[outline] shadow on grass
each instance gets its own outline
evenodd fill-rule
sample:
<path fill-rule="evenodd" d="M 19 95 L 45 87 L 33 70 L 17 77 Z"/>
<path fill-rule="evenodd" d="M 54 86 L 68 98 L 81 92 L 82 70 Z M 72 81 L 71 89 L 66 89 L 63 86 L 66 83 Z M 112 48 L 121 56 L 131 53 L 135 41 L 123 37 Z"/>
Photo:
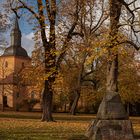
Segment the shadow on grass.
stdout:
<path fill-rule="evenodd" d="M 0 118 L 10 118 L 23 119 L 40 119 L 42 117 L 40 116 L 27 116 L 29 115 L 25 116 L 27 115 L 14 114 L 0 114 Z"/>
<path fill-rule="evenodd" d="M 66 137 L 64 136 L 58 137 L 58 133 L 57 135 L 54 131 L 52 134 L 52 131 L 50 135 L 50 133 L 42 132 L 38 132 L 39 131 L 35 132 L 8 132 L 1 134 L 0 132 L 0 140 L 66 140 Z"/>
<path fill-rule="evenodd" d="M 75 135 L 71 137 L 66 140 L 88 140 L 88 138 L 83 135 Z M 140 135 L 136 135 L 134 136 L 135 140 L 140 140 Z"/>
<path fill-rule="evenodd" d="M 88 138 L 83 135 L 74 135 L 68 138 L 66 139 L 69 140 L 88 140 Z"/>
<path fill-rule="evenodd" d="M 67 121 L 91 121 L 92 118 L 93 120 L 93 117 L 86 115 L 88 116 L 77 115 L 73 116 L 69 114 L 62 114 L 64 113 L 60 114 L 62 113 L 58 114 L 59 115 L 55 114 L 53 115 L 55 120 L 58 121 L 62 121 L 60 120 Z M 34 115 L 37 113 L 35 113 L 31 115 L 25 114 L 27 113 L 23 114 L 18 114 L 14 113 L 16 114 L 5 113 L 4 114 L 0 114 L 0 118 L 8 118 L 23 119 L 36 119 L 40 120 L 41 118 L 41 114 Z"/>
<path fill-rule="evenodd" d="M 137 140 L 140 140 L 140 134 L 137 134 L 133 137 Z"/>

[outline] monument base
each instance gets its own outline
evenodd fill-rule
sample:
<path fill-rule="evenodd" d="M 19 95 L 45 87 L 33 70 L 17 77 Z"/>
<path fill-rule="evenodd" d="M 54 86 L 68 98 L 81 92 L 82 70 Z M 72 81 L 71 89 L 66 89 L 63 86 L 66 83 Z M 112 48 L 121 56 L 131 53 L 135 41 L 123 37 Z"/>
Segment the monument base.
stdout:
<path fill-rule="evenodd" d="M 86 133 L 86 137 L 90 138 L 88 139 L 91 140 L 134 140 L 133 134 L 133 130 L 132 125 L 130 120 L 96 120 L 92 122 L 88 129 Z"/>

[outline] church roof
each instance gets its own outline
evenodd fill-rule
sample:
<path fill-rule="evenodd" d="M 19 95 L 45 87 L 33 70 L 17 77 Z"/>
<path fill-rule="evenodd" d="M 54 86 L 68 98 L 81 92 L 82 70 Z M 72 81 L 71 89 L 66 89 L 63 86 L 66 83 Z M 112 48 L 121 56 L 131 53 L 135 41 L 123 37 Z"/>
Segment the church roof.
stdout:
<path fill-rule="evenodd" d="M 15 18 L 15 23 L 14 23 L 12 31 L 14 30 L 17 31 L 21 32 L 19 26 L 18 20 L 19 19 Z"/>
<path fill-rule="evenodd" d="M 26 50 L 25 49 L 21 47 L 21 33 L 18 22 L 18 20 L 16 17 L 15 22 L 11 31 L 11 41 L 12 41 L 10 46 L 7 48 L 5 50 L 2 56 L 18 56 L 27 57 L 25 58 L 29 57 Z"/>
<path fill-rule="evenodd" d="M 11 46 L 7 48 L 6 48 L 2 56 L 16 56 L 29 57 L 25 49 L 20 46 L 14 47 L 16 46 Z"/>

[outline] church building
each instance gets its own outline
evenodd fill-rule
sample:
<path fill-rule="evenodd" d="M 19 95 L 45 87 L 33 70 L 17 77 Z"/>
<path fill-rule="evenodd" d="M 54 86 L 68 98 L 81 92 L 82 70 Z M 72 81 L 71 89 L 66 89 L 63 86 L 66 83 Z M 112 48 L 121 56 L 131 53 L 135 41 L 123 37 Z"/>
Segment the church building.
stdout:
<path fill-rule="evenodd" d="M 6 48 L 4 52 L 0 57 L 0 108 L 9 108 L 14 110 L 18 110 L 19 106 L 19 102 L 21 102 L 28 93 L 25 85 L 20 85 L 20 72 L 22 69 L 31 65 L 31 59 L 28 55 L 26 50 L 21 46 L 21 39 L 22 35 L 19 26 L 18 21 L 19 20 L 15 19 L 15 22 L 11 31 L 10 38 L 11 36 L 11 42 L 10 46 Z M 30 47 L 29 45 L 28 47 Z"/>

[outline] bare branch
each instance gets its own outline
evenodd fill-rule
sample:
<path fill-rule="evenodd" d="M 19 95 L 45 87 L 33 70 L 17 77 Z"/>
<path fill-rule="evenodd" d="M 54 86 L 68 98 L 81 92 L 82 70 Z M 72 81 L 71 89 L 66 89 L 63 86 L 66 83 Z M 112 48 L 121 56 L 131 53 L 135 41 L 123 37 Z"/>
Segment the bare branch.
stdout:
<path fill-rule="evenodd" d="M 76 3 L 76 9 L 74 15 L 74 20 L 73 24 L 72 24 L 70 29 L 64 42 L 62 50 L 63 50 L 58 59 L 56 65 L 57 63 L 57 68 L 58 68 L 62 60 L 65 55 L 68 45 L 68 44 L 72 38 L 73 34 L 73 33 L 78 22 L 79 16 L 79 0 L 77 0 Z"/>
<path fill-rule="evenodd" d="M 131 2 L 128 4 L 128 6 L 131 5 L 137 1 L 138 0 L 135 0 Z"/>
<path fill-rule="evenodd" d="M 140 46 L 137 45 L 133 42 L 129 40 L 125 40 L 125 41 L 119 43 L 118 45 L 121 44 L 128 44 L 132 46 L 138 51 L 140 48 Z"/>
<path fill-rule="evenodd" d="M 51 19 L 51 15 L 50 8 L 49 0 L 46 0 L 46 8 L 49 20 Z"/>
<path fill-rule="evenodd" d="M 101 8 L 102 13 L 97 23 L 91 30 L 91 31 L 93 34 L 96 30 L 97 32 L 97 30 L 103 23 L 108 17 L 110 15 L 107 15 L 103 20 L 105 10 L 104 12 L 104 0 L 103 0 L 102 5 L 102 10 Z"/>
<path fill-rule="evenodd" d="M 130 19 L 132 19 L 131 22 L 133 23 L 134 22 L 134 18 L 135 16 L 133 12 L 129 7 L 129 3 L 128 5 L 124 0 L 118 0 L 124 7 L 125 5 L 125 7 L 129 12 L 132 16 Z"/>
<path fill-rule="evenodd" d="M 13 10 L 15 14 L 16 12 L 17 17 L 19 17 L 17 13 L 17 10 L 22 9 L 26 9 L 35 16 L 36 19 L 39 20 L 39 18 L 36 12 L 31 9 L 31 8 L 27 6 L 28 5 L 23 2 L 24 1 L 19 0 L 17 1 L 23 5 L 19 6 L 18 6 L 14 8 L 12 7 L 13 1 L 10 3 L 11 9 L 12 10 Z"/>

